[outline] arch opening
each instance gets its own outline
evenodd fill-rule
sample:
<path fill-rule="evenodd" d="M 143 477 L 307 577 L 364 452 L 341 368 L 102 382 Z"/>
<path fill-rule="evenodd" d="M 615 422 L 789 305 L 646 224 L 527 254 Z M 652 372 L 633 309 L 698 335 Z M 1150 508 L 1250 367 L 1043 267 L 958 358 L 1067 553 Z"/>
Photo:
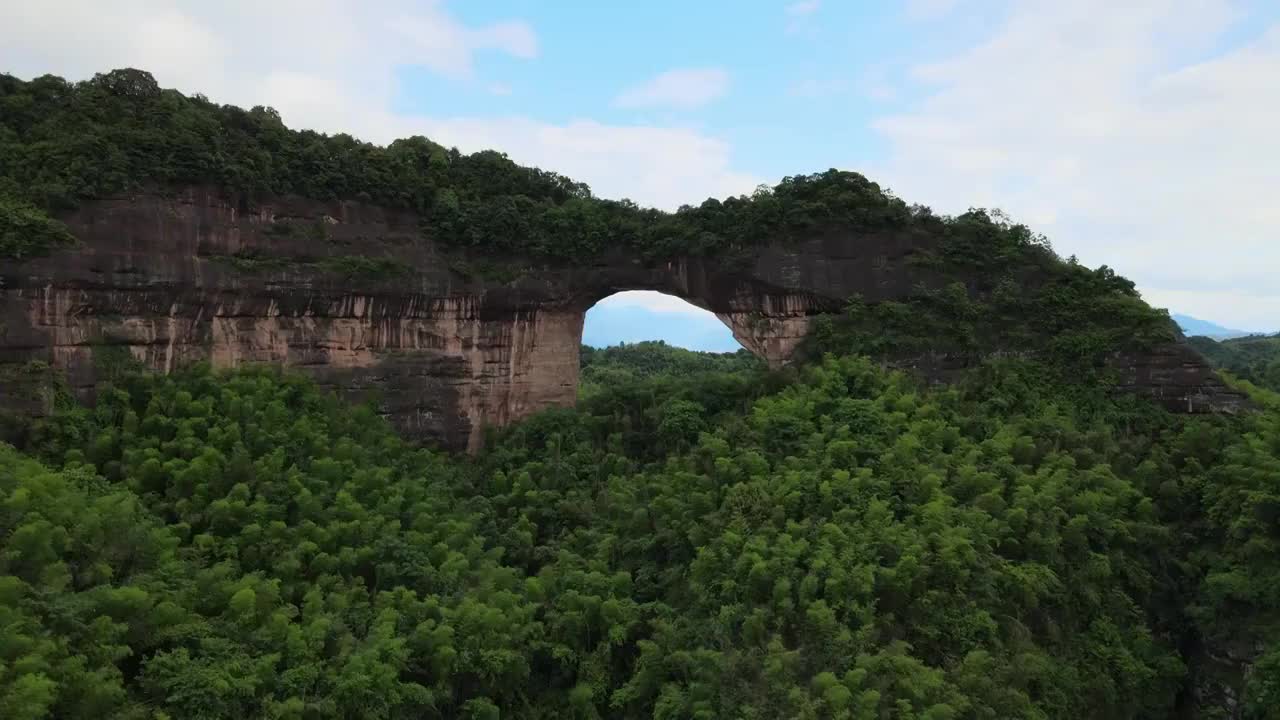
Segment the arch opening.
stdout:
<path fill-rule="evenodd" d="M 676 296 L 652 290 L 625 290 L 605 296 L 586 311 L 581 344 L 595 348 L 651 341 L 661 341 L 668 345 L 701 352 L 732 353 L 745 349 L 726 322 L 714 313 Z"/>

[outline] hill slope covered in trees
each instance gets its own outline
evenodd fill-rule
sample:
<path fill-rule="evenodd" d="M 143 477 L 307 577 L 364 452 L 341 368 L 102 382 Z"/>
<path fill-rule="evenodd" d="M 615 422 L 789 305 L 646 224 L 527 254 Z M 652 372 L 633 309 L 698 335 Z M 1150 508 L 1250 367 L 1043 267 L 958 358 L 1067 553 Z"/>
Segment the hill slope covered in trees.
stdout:
<path fill-rule="evenodd" d="M 1276 392 L 1280 392 L 1280 335 L 1270 336 L 1255 335 L 1245 337 L 1220 340 L 1202 336 L 1189 338 L 1189 343 L 1206 357 L 1214 366 L 1222 369 L 1243 380 L 1251 382 Z"/>
<path fill-rule="evenodd" d="M 0 653 L 0 708 L 13 718 L 658 717 L 852 718 L 1161 717 L 1223 703 L 1214 688 L 1233 687 L 1246 717 L 1268 718 L 1280 700 L 1279 583 L 1280 403 L 1259 390 L 1267 411 L 1236 419 L 1173 417 L 1137 399 L 1089 410 L 1043 380 L 1035 363 L 1003 360 L 948 391 L 926 391 L 857 357 L 836 357 L 782 375 L 713 358 L 692 369 L 685 351 L 645 347 L 647 370 L 620 379 L 618 350 L 589 354 L 585 372 L 612 374 L 585 394 L 580 409 L 547 412 L 504 433 L 475 462 L 414 449 L 366 409 L 345 407 L 299 378 L 264 370 L 121 376 L 92 411 L 71 406 L 27 434 L 25 454 L 0 447 L 0 611 L 6 631 Z M 1205 656 L 1204 647 L 1261 647 L 1245 680 L 1238 665 Z"/>
<path fill-rule="evenodd" d="M 874 306 L 852 297 L 842 313 L 820 319 L 798 366 L 772 373 L 746 355 L 710 357 L 655 345 L 584 351 L 580 407 L 546 412 L 496 435 L 478 458 L 435 453 L 404 442 L 368 407 L 346 407 L 299 376 L 259 368 L 216 373 L 199 366 L 161 377 L 114 368 L 91 409 L 58 396 L 56 415 L 13 427 L 0 461 L 0 718 L 885 718 L 1276 717 L 1280 687 L 1280 398 L 1244 382 L 1259 411 L 1234 417 L 1173 415 L 1140 398 L 1112 395 L 1097 357 L 1127 343 L 1168 341 L 1172 328 L 1121 276 L 1061 261 L 1026 228 L 977 211 L 947 219 L 901 202 L 855 172 L 788 178 L 770 191 L 665 213 L 593 197 L 584 185 L 486 153 L 465 155 L 416 137 L 384 147 L 285 128 L 269 108 L 240 109 L 158 88 L 148 74 L 119 70 L 83 83 L 0 76 L 0 256 L 22 259 L 70 241 L 53 216 L 83 201 L 133 189 L 203 184 L 249 200 L 257 194 L 360 199 L 419 212 L 426 233 L 448 245 L 566 260 L 627 246 L 647 257 L 699 252 L 732 260 L 737 249 L 830 222 L 861 229 L 927 229 L 948 239 L 941 252 L 919 262 L 982 280 L 979 293 L 958 282 Z M 928 388 L 867 358 L 942 346 L 964 352 L 990 343 L 1045 350 L 982 359 L 947 388 Z M 1024 294 L 1020 281 L 1031 275 L 1051 280 Z"/>

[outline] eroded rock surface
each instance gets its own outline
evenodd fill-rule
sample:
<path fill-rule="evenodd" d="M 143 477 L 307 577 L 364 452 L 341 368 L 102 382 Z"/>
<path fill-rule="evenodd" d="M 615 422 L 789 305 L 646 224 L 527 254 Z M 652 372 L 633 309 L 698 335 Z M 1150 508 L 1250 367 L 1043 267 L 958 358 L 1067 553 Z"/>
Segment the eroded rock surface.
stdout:
<path fill-rule="evenodd" d="M 72 391 L 91 396 L 105 355 L 124 353 L 162 373 L 199 360 L 221 367 L 264 362 L 303 369 L 323 384 L 354 398 L 375 398 L 381 409 L 404 433 L 451 447 L 478 448 L 486 428 L 501 426 L 546 407 L 571 405 L 575 400 L 584 313 L 597 301 L 622 289 L 651 289 L 682 297 L 719 315 L 744 345 L 776 367 L 789 361 L 818 313 L 837 311 L 855 292 L 868 302 L 904 297 L 929 276 L 907 260 L 934 240 L 912 233 L 875 235 L 829 232 L 792 246 L 766 246 L 746 260 L 679 258 L 654 264 L 620 253 L 580 266 L 529 265 L 486 278 L 469 259 L 445 251 L 423 236 L 413 215 L 350 202 L 321 203 L 289 199 L 251 205 L 208 190 L 193 188 L 177 194 L 141 194 L 91 203 L 64 219 L 82 245 L 45 258 L 0 267 L 0 362 L 13 367 L 39 360 L 65 372 Z M 1180 411 L 1229 410 L 1239 403 L 1191 348 L 1179 342 L 1149 355 L 1117 358 L 1126 385 Z M 0 398 L 9 407 L 39 413 L 45 404 L 22 394 L 14 372 L 0 375 Z M 924 373 L 944 377 L 948 362 L 943 356 L 914 363 Z"/>

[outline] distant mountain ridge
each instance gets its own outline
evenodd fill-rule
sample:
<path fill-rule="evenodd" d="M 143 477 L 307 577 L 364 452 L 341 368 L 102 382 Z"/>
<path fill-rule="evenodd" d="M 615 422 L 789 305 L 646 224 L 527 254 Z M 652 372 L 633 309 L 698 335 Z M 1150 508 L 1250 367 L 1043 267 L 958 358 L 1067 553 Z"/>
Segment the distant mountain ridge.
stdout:
<path fill-rule="evenodd" d="M 1173 313 L 1172 317 L 1186 335 L 1191 336 L 1205 336 L 1217 339 L 1226 339 L 1264 333 L 1228 328 L 1206 320 L 1183 314 Z"/>
<path fill-rule="evenodd" d="M 662 312 L 635 305 L 619 305 L 603 303 L 588 311 L 582 344 L 598 348 L 650 340 L 661 340 L 676 347 L 705 352 L 734 352 L 741 348 L 729 329 L 711 314 L 701 316 L 689 313 Z M 1270 333 L 1232 328 L 1189 315 L 1172 312 L 1171 316 L 1188 337 L 1201 336 L 1222 340 Z"/>

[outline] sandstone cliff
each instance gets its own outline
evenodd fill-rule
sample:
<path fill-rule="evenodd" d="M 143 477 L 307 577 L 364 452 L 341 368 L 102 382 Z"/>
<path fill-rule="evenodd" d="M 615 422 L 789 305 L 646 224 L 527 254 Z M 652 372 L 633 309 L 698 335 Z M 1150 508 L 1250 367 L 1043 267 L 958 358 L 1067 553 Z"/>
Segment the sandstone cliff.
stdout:
<path fill-rule="evenodd" d="M 802 242 L 762 246 L 750 258 L 681 258 L 653 263 L 616 251 L 579 267 L 504 259 L 499 266 L 438 247 L 422 234 L 414 215 L 352 202 L 319 203 L 288 198 L 253 204 L 196 187 L 177 192 L 135 194 L 89 203 L 63 219 L 81 244 L 53 255 L 0 267 L 0 361 L 12 368 L 40 360 L 65 373 L 72 390 L 87 399 L 97 381 L 104 351 L 124 352 L 161 373 L 201 360 L 223 368 L 251 362 L 281 364 L 307 371 L 322 384 L 354 398 L 372 398 L 406 434 L 452 447 L 478 448 L 485 428 L 502 426 L 543 408 L 574 403 L 584 314 L 595 302 L 621 289 L 650 289 L 676 295 L 718 314 L 744 345 L 776 367 L 789 361 L 817 314 L 838 311 L 854 293 L 871 303 L 905 296 L 933 278 L 909 258 L 937 241 L 919 232 L 868 235 L 831 229 Z M 1125 389 L 1151 396 L 1176 412 L 1234 411 L 1243 400 L 1223 387 L 1200 356 L 1182 342 L 1139 353 L 1115 353 L 1111 359 Z M 973 360 L 940 352 L 892 360 L 939 381 Z M 20 372 L 0 373 L 0 390 L 7 408 L 39 413 L 43 402 L 22 390 Z"/>

